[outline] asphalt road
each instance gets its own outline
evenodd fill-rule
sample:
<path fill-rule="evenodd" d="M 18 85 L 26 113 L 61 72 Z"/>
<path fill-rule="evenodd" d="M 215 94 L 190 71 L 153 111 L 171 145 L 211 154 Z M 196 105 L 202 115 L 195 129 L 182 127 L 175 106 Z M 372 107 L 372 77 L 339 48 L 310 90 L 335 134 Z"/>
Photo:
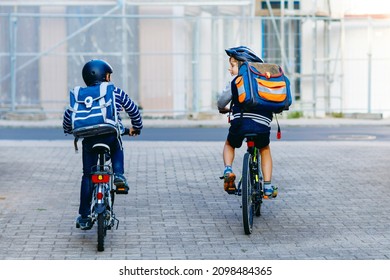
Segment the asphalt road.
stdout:
<path fill-rule="evenodd" d="M 365 125 L 361 126 L 352 125 L 350 126 L 294 126 L 282 127 L 282 141 L 324 141 L 361 140 L 386 141 L 390 140 L 390 128 L 386 126 L 369 126 Z M 131 141 L 225 141 L 227 133 L 227 128 L 212 127 L 197 127 L 193 128 L 144 128 L 140 137 L 131 138 Z M 7 140 L 61 140 L 72 139 L 70 135 L 65 136 L 61 128 L 14 128 L 0 127 L 0 139 Z M 273 127 L 271 133 L 271 139 L 276 141 L 276 128 Z M 129 140 L 125 136 L 125 140 Z"/>

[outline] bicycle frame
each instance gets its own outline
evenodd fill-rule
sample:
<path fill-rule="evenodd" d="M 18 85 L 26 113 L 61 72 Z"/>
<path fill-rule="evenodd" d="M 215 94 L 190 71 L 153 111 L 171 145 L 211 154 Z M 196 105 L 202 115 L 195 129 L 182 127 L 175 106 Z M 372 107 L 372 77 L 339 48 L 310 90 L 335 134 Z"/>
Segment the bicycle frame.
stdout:
<path fill-rule="evenodd" d="M 251 170 L 252 168 L 251 176 L 253 176 L 252 180 L 254 181 L 254 189 L 256 193 L 254 193 L 261 203 L 263 195 L 263 193 L 262 186 L 263 188 L 263 179 L 260 162 L 260 155 L 259 150 L 255 145 L 253 140 L 249 139 L 248 141 L 247 139 L 247 151 L 251 156 Z M 257 195 L 260 194 L 259 198 Z"/>
<path fill-rule="evenodd" d="M 248 141 L 247 139 L 247 153 L 251 155 L 253 160 L 252 159 L 252 164 L 253 162 L 257 162 L 260 158 L 259 152 L 258 148 L 254 146 L 254 141 L 250 140 Z M 259 163 L 259 166 L 254 166 L 253 174 L 255 174 L 255 178 L 254 179 L 255 183 L 259 185 L 257 189 L 259 189 L 263 194 L 262 187 L 263 183 L 262 172 Z M 238 184 L 237 188 L 236 195 L 241 196 L 241 190 L 242 178 L 241 178 Z"/>

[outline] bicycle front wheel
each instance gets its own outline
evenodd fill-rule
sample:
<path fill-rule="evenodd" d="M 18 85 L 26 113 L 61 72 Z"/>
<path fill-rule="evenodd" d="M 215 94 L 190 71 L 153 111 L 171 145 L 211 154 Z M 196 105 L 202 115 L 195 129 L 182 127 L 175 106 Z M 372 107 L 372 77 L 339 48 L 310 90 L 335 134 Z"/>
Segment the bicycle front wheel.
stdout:
<path fill-rule="evenodd" d="M 252 200 L 253 183 L 251 177 L 251 171 L 250 164 L 251 156 L 249 153 L 245 153 L 243 161 L 242 176 L 242 205 L 243 223 L 245 234 L 251 234 L 253 226 L 253 218 L 254 210 Z"/>

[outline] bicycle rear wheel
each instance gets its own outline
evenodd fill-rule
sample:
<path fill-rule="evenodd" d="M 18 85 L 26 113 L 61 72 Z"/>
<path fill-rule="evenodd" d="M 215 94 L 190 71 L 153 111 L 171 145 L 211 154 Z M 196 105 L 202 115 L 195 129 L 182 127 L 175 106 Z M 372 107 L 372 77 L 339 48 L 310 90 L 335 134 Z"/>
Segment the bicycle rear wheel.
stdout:
<path fill-rule="evenodd" d="M 255 166 L 254 167 L 255 171 L 254 171 L 256 178 L 253 186 L 254 188 L 255 195 L 253 195 L 254 203 L 254 212 L 257 218 L 261 215 L 262 196 L 263 194 L 262 190 L 263 182 L 263 177 L 261 169 L 260 159 L 260 155 L 257 149 L 256 161 L 255 159 L 254 162 Z"/>
<path fill-rule="evenodd" d="M 251 157 L 249 153 L 245 153 L 243 161 L 242 176 L 242 205 L 243 223 L 245 234 L 251 234 L 253 226 L 253 219 L 254 209 L 252 200 L 253 182 L 251 178 L 251 170 L 250 163 Z"/>
<path fill-rule="evenodd" d="M 98 251 L 104 251 L 104 241 L 106 233 L 106 230 L 104 213 L 100 213 L 97 218 L 98 230 L 97 228 L 98 238 L 98 243 L 97 247 Z"/>

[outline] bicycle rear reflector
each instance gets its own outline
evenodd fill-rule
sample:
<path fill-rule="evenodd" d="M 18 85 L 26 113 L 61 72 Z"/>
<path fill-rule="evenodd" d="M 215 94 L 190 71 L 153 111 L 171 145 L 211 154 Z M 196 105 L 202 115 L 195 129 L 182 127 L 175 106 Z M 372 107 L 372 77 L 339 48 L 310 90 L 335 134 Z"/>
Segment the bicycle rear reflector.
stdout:
<path fill-rule="evenodd" d="M 97 198 L 98 200 L 102 200 L 103 198 L 103 193 L 99 192 L 98 194 L 97 192 Z"/>
<path fill-rule="evenodd" d="M 110 175 L 106 174 L 93 174 L 92 177 L 92 182 L 95 183 L 108 183 L 110 179 Z"/>
<path fill-rule="evenodd" d="M 247 147 L 251 148 L 255 146 L 255 142 L 253 141 L 247 141 Z"/>

